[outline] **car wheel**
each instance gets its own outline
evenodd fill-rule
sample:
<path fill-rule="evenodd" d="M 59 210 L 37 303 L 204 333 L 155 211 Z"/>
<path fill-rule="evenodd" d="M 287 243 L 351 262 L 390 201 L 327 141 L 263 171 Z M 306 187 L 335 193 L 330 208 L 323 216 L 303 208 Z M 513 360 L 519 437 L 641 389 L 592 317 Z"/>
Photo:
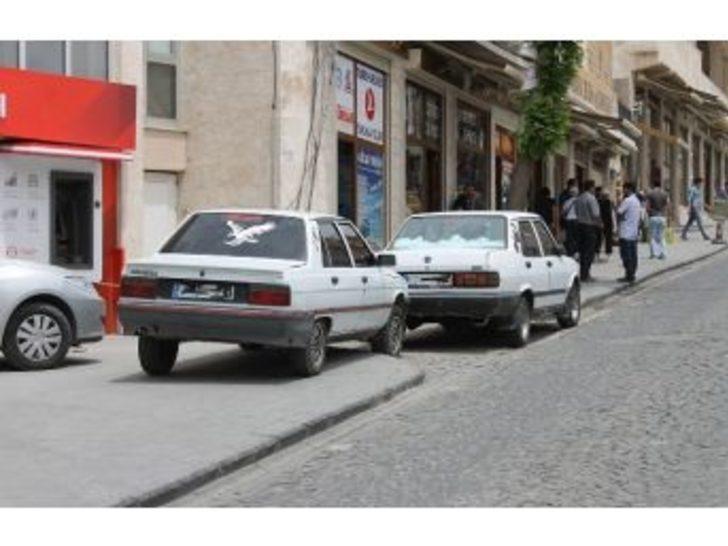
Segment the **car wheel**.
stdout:
<path fill-rule="evenodd" d="M 423 323 L 423 321 L 419 319 L 413 318 L 407 318 L 406 323 L 406 327 L 410 330 L 414 330 L 420 327 Z"/>
<path fill-rule="evenodd" d="M 138 339 L 138 356 L 142 368 L 149 376 L 161 376 L 169 374 L 175 364 L 178 355 L 179 343 L 177 340 L 173 340 L 161 339 L 148 336 L 140 336 Z"/>
<path fill-rule="evenodd" d="M 72 332 L 70 322 L 64 313 L 54 305 L 43 303 L 31 303 L 20 308 L 13 314 L 7 325 L 3 341 L 3 349 L 11 367 L 20 370 L 41 370 L 53 368 L 60 364 L 65 357 L 72 342 Z"/>
<path fill-rule="evenodd" d="M 563 311 L 557 315 L 558 324 L 563 328 L 569 328 L 574 327 L 579 323 L 581 312 L 581 303 L 580 288 L 578 284 L 574 284 L 570 290 L 565 303 Z"/>
<path fill-rule="evenodd" d="M 403 346 L 406 333 L 406 308 L 401 303 L 396 303 L 393 307 L 386 325 L 379 331 L 375 337 L 371 339 L 372 351 L 385 354 L 392 356 L 399 356 Z"/>
<path fill-rule="evenodd" d="M 293 367 L 297 374 L 307 377 L 313 376 L 319 374 L 323 366 L 325 359 L 328 334 L 328 327 L 324 321 L 318 319 L 313 326 L 307 344 L 304 348 L 291 350 L 291 360 Z"/>
<path fill-rule="evenodd" d="M 508 342 L 511 347 L 517 348 L 525 346 L 528 342 L 530 338 L 531 324 L 531 306 L 526 298 L 521 298 L 513 316 L 511 329 L 507 332 Z"/>

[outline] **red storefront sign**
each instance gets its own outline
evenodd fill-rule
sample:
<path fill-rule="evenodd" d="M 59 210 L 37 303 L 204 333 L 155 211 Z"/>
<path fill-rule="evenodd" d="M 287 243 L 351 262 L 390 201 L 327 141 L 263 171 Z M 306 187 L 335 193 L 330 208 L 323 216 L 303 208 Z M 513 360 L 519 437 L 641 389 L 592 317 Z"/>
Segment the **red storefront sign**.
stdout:
<path fill-rule="evenodd" d="M 106 302 L 106 327 L 108 332 L 114 332 L 117 326 L 116 311 L 124 252 L 118 242 L 118 192 L 120 160 L 129 158 L 135 147 L 136 123 L 136 90 L 134 86 L 13 69 L 0 69 L 0 153 L 14 153 L 98 159 L 102 166 L 102 239 L 103 255 L 101 281 L 95 286 Z"/>
<path fill-rule="evenodd" d="M 13 69 L 0 69 L 0 94 L 3 98 L 3 114 L 0 118 L 0 139 L 26 140 L 123 150 L 133 150 L 135 145 L 136 91 L 134 86 Z"/>

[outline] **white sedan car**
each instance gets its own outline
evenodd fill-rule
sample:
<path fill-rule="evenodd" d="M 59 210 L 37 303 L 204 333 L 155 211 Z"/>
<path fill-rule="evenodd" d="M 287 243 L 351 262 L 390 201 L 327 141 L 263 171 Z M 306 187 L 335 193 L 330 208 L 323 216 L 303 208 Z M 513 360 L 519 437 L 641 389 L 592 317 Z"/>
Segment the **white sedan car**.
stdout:
<path fill-rule="evenodd" d="M 355 339 L 369 340 L 374 350 L 395 356 L 400 353 L 405 333 L 406 308 L 408 300 L 406 282 L 390 267 L 392 256 L 377 257 L 352 223 L 344 219 L 327 215 L 255 210 L 215 210 L 196 213 L 189 217 L 154 256 L 127 264 L 122 282 L 120 317 L 125 333 L 139 335 L 138 350 L 141 366 L 150 375 L 168 374 L 174 365 L 180 341 L 191 340 L 233 342 L 245 347 L 271 346 L 289 349 L 296 369 L 301 375 L 315 375 L 322 369 L 327 341 Z"/>
<path fill-rule="evenodd" d="M 580 287 L 577 263 L 562 250 L 539 215 L 521 212 L 473 211 L 420 214 L 409 217 L 387 249 L 396 256 L 397 270 L 407 279 L 409 290 L 408 327 L 415 328 L 424 322 L 438 322 L 447 327 L 460 327 L 465 322 L 488 322 L 506 330 L 512 346 L 523 346 L 529 341 L 531 319 L 536 315 L 555 316 L 562 327 L 574 327 L 580 319 Z"/>

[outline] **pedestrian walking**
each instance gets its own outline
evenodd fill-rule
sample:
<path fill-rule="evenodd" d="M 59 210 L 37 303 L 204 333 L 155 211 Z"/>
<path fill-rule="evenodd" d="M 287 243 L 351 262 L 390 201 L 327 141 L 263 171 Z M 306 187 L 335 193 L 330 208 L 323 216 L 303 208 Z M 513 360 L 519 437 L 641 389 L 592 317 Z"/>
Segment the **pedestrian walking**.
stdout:
<path fill-rule="evenodd" d="M 609 192 L 603 190 L 598 196 L 598 200 L 600 208 L 600 212 L 602 221 L 602 235 L 604 243 L 604 248 L 607 259 L 612 255 L 613 249 L 614 227 L 614 207 Z"/>
<path fill-rule="evenodd" d="M 561 217 L 564 228 L 564 245 L 568 256 L 573 257 L 577 251 L 577 235 L 575 202 L 578 194 L 576 179 L 571 179 L 567 182 L 566 197 L 561 203 Z"/>
<path fill-rule="evenodd" d="M 619 282 L 627 282 L 632 283 L 635 281 L 638 262 L 638 256 L 637 249 L 640 226 L 641 211 L 642 209 L 640 202 L 636 194 L 632 183 L 626 182 L 623 186 L 623 193 L 624 197 L 617 210 L 617 217 L 619 224 L 619 235 L 620 253 L 625 271 L 625 276 L 619 279 Z"/>
<path fill-rule="evenodd" d="M 710 238 L 704 228 L 702 223 L 701 214 L 703 207 L 702 182 L 702 178 L 695 178 L 693 183 L 688 192 L 688 220 L 682 231 L 681 237 L 683 240 L 687 240 L 687 233 L 693 223 L 696 223 L 705 241 L 710 240 Z"/>
<path fill-rule="evenodd" d="M 574 206 L 576 217 L 577 248 L 579 253 L 580 273 L 581 282 L 590 282 L 594 280 L 591 276 L 590 271 L 595 255 L 598 232 L 602 229 L 599 204 L 594 194 L 595 184 L 593 180 L 587 180 L 584 184 L 583 192 L 574 200 Z"/>
<path fill-rule="evenodd" d="M 484 208 L 476 190 L 473 185 L 467 185 L 459 194 L 453 203 L 452 210 L 481 210 Z"/>
<path fill-rule="evenodd" d="M 648 218 L 650 237 L 650 259 L 666 259 L 665 231 L 667 224 L 667 212 L 669 205 L 669 195 L 661 188 L 661 182 L 659 179 L 654 181 L 652 190 L 647 193 L 646 198 L 646 210 Z"/>

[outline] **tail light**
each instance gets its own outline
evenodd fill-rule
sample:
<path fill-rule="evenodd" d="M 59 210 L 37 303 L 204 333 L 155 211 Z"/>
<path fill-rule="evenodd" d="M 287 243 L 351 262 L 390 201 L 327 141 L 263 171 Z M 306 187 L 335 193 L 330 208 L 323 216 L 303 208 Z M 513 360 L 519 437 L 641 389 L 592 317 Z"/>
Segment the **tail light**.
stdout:
<path fill-rule="evenodd" d="M 500 286 L 500 277 L 498 272 L 462 272 L 462 273 L 453 273 L 453 286 L 461 288 L 496 288 Z"/>
<path fill-rule="evenodd" d="M 123 297 L 149 299 L 154 299 L 157 295 L 157 280 L 153 278 L 143 277 L 123 276 L 121 282 L 121 296 Z"/>
<path fill-rule="evenodd" d="M 252 305 L 275 306 L 290 306 L 291 302 L 291 295 L 289 286 L 271 285 L 251 285 L 248 292 L 247 302 Z"/>

